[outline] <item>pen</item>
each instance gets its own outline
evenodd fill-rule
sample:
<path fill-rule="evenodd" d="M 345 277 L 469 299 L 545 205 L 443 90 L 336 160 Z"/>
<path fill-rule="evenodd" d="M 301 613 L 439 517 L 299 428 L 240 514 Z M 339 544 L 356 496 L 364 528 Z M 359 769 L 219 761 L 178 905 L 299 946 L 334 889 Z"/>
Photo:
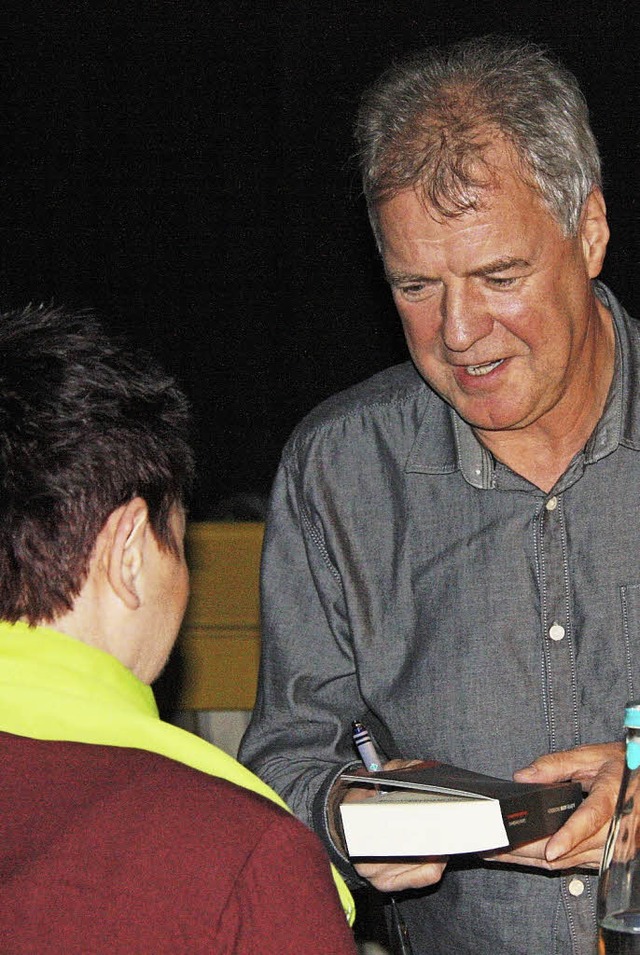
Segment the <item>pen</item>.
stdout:
<path fill-rule="evenodd" d="M 352 720 L 352 738 L 362 762 L 367 770 L 375 772 L 382 768 L 382 764 L 368 731 L 360 721 Z M 394 896 L 391 895 L 391 941 L 395 955 L 413 955 L 413 951 L 408 930 Z"/>
<path fill-rule="evenodd" d="M 353 741 L 363 764 L 368 771 L 378 771 L 382 768 L 382 764 L 368 731 L 360 721 L 352 720 L 352 735 Z"/>

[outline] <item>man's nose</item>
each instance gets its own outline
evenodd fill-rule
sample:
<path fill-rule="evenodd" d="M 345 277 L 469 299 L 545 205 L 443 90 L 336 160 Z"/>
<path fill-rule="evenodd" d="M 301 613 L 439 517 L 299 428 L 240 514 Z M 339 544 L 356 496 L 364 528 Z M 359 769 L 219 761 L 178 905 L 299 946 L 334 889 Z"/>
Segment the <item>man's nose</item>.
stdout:
<path fill-rule="evenodd" d="M 449 350 L 457 352 L 466 351 L 478 341 L 490 334 L 495 323 L 480 293 L 466 285 L 445 287 L 441 303 L 442 339 Z"/>

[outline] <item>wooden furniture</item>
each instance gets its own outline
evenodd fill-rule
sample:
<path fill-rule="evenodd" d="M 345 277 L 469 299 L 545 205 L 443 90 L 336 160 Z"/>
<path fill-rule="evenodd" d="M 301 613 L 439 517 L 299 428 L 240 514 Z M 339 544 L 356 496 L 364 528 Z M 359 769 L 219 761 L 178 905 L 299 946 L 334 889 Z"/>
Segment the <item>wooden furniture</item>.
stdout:
<path fill-rule="evenodd" d="M 191 577 L 191 596 L 178 642 L 183 670 L 179 708 L 198 710 L 250 710 L 254 706 L 259 660 L 259 568 L 264 524 L 245 522 L 203 522 L 190 524 L 187 529 L 186 548 Z"/>

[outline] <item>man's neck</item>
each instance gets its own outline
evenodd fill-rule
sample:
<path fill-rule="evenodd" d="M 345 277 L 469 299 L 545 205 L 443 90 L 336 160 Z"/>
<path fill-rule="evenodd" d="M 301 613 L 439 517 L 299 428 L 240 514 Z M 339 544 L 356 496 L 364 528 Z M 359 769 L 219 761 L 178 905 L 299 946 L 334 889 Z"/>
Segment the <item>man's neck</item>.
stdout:
<path fill-rule="evenodd" d="M 523 435 L 517 432 L 512 432 L 513 440 L 494 442 L 485 440 L 484 434 L 480 439 L 484 446 L 490 450 L 496 459 L 540 489 L 547 493 L 553 488 L 558 480 L 565 472 L 576 454 L 583 449 L 594 428 L 589 431 L 582 430 L 556 442 L 545 435 Z"/>

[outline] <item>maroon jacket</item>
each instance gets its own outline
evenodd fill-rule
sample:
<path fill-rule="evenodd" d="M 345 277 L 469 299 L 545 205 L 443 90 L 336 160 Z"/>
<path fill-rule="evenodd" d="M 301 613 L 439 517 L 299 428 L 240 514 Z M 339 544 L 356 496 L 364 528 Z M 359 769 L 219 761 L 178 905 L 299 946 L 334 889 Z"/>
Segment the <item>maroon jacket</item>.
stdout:
<path fill-rule="evenodd" d="M 137 750 L 80 743 L 39 741 L 0 732 L 0 951 L 5 955 L 214 955 L 355 955 L 356 949 L 333 884 L 326 855 L 317 838 L 284 810 L 255 794 L 161 756 Z"/>

